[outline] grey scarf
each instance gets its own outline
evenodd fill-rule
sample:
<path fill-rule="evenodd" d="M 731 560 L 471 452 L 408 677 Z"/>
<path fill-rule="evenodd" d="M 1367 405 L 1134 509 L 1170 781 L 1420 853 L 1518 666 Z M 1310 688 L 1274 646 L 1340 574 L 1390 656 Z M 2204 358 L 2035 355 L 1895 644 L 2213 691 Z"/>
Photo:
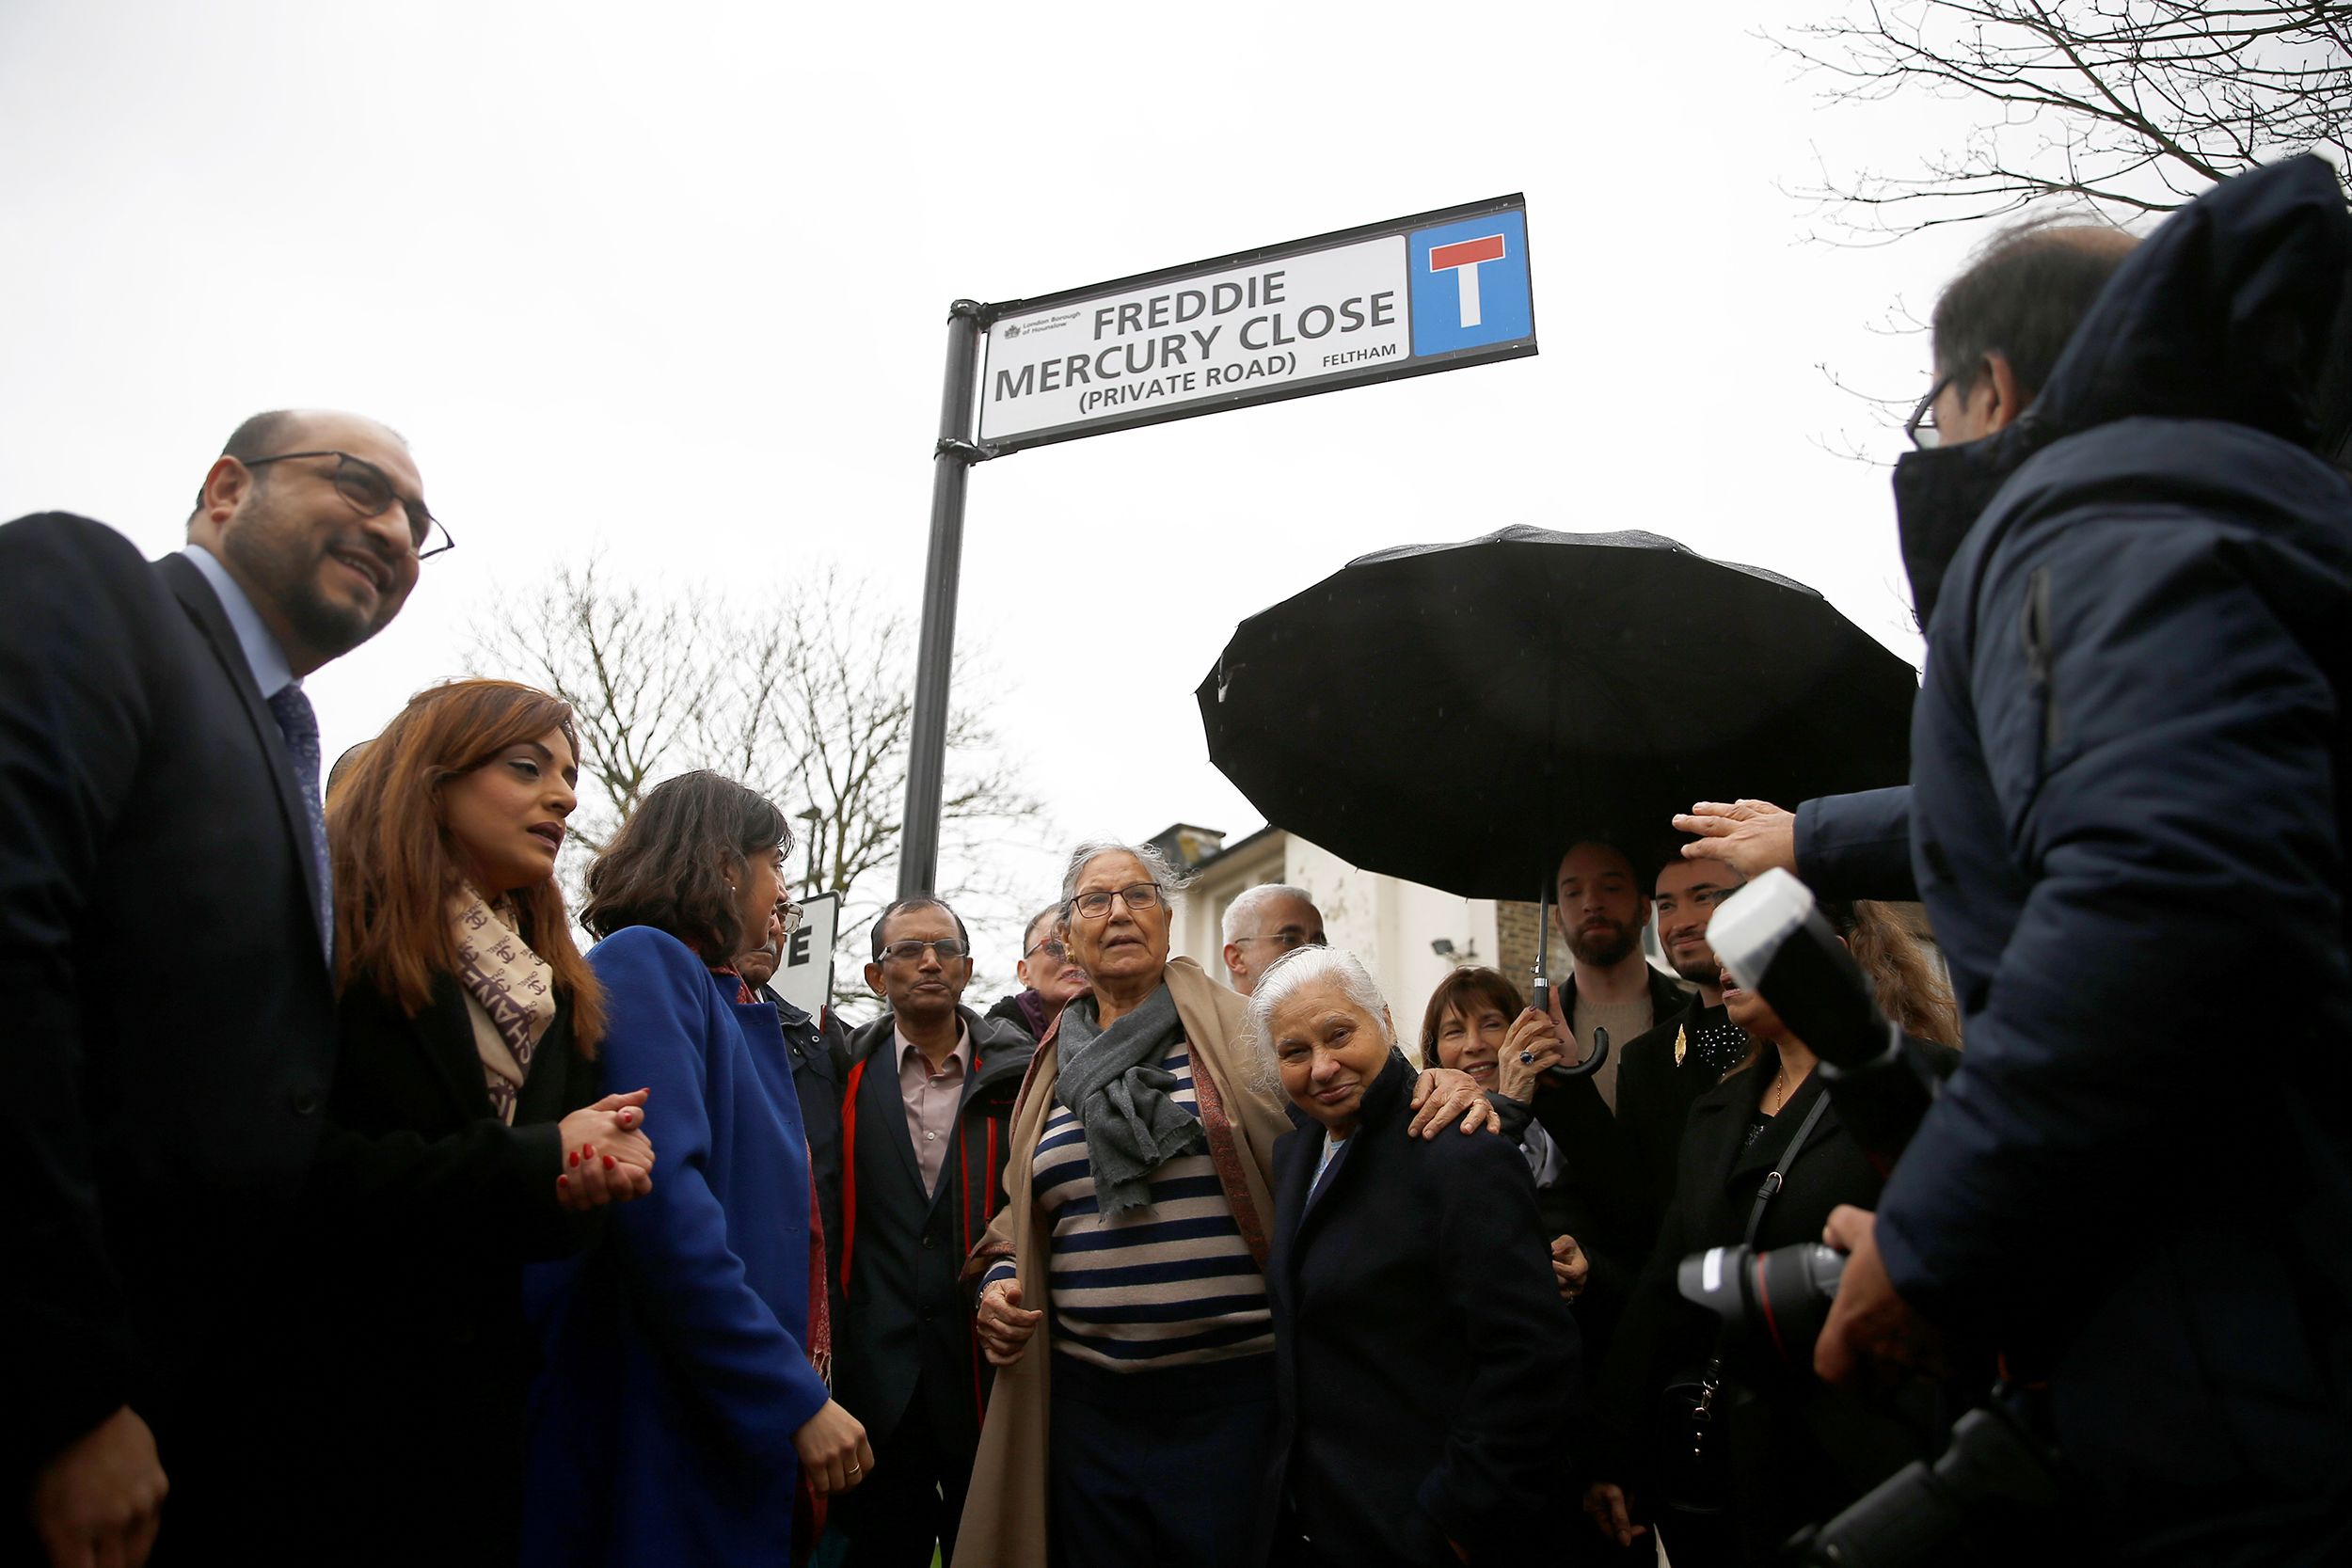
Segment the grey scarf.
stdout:
<path fill-rule="evenodd" d="M 1157 1064 L 1182 1037 L 1182 1025 L 1172 998 L 1164 981 L 1138 1008 L 1104 1029 L 1098 1025 L 1096 998 L 1084 994 L 1065 1006 L 1059 1022 L 1058 1093 L 1083 1127 L 1100 1215 L 1106 1219 L 1148 1204 L 1148 1176 L 1169 1159 L 1205 1148 L 1205 1134 L 1200 1120 L 1168 1095 L 1177 1080 Z"/>

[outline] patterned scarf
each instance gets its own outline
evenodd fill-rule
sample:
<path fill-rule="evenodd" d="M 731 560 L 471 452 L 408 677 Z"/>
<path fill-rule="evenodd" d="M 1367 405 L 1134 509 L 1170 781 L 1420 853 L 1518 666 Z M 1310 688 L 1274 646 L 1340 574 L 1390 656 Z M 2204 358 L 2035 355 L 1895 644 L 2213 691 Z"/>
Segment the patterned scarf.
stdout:
<path fill-rule="evenodd" d="M 453 896 L 450 906 L 457 950 L 456 974 L 467 996 L 470 1020 L 491 1104 L 502 1122 L 513 1125 L 517 1099 L 536 1047 L 552 1022 L 557 1008 L 550 968 L 516 934 L 512 906 L 495 909 L 469 887 Z"/>

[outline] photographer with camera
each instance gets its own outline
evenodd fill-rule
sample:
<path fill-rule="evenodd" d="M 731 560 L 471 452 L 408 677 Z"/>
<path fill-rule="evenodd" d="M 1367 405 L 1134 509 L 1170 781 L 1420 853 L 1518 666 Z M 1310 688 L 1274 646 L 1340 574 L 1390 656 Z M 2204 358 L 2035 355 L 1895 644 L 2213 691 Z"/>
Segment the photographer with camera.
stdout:
<path fill-rule="evenodd" d="M 1814 1241 L 1837 1205 L 1872 1203 L 1883 1185 L 1880 1172 L 1831 1104 L 1811 1052 L 1759 995 L 1723 975 L 1723 1006 L 1754 1043 L 1746 1061 L 1693 1102 L 1679 1149 L 1674 1200 L 1622 1320 L 1602 1381 L 1609 1440 L 1584 1507 L 1603 1534 L 1624 1545 L 1642 1533 L 1637 1518 L 1656 1518 L 1676 1568 L 1771 1563 L 1781 1543 L 1802 1526 L 1839 1511 L 1911 1460 L 1928 1455 L 1939 1429 L 1932 1391 L 1921 1386 L 1894 1407 L 1820 1385 L 1810 1372 L 1810 1345 L 1788 1321 L 1745 1333 L 1677 1294 L 1677 1277 L 1686 1257 L 1710 1247 L 1790 1248 Z M 1950 1024 L 1950 1000 L 1930 958 L 1895 916 L 1880 905 L 1822 905 L 1822 911 L 1868 972 L 1880 1006 L 1894 1017 Z M 1929 1058 L 1947 1068 L 1958 1056 L 1947 1042 L 1921 1044 Z"/>
<path fill-rule="evenodd" d="M 2352 682 L 2352 483 L 2311 452 L 2310 394 L 2352 253 L 2352 217 L 2333 169 L 2303 157 L 2223 182 L 2120 259 L 2121 237 L 2047 227 L 2006 239 L 1947 289 L 1933 316 L 1935 383 L 1915 424 L 1940 432 L 1941 445 L 1905 456 L 1895 476 L 1903 548 L 1930 649 L 1914 729 L 1911 825 L 1915 870 L 1963 1006 L 1969 1056 L 1921 1122 L 1872 1215 L 1840 1208 L 1825 1235 L 1851 1254 L 1816 1359 L 1832 1381 L 1915 1359 L 1938 1324 L 1992 1340 L 2021 1382 L 2044 1381 L 2063 1511 L 2030 1549 L 2141 1564 L 2352 1561 L 2352 1124 L 2345 1117 L 2352 997 L 2345 910 L 2346 703 Z M 2058 356 L 2047 341 L 2086 287 L 2097 297 Z M 2249 1010 L 2269 974 L 2295 988 L 2291 1006 Z"/>

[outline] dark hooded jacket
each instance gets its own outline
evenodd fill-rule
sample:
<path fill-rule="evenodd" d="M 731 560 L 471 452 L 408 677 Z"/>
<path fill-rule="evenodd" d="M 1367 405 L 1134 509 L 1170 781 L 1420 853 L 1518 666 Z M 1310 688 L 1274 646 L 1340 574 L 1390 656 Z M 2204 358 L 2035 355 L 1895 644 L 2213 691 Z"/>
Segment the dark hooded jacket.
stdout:
<path fill-rule="evenodd" d="M 2352 690 L 2352 482 L 2310 452 L 2309 393 L 2352 248 L 2352 215 L 2328 166 L 2306 157 L 2233 179 L 2169 219 L 2121 265 L 2031 406 L 1995 437 L 1905 457 L 1895 477 L 1905 556 L 1928 634 L 1927 673 L 1914 720 L 1913 865 L 1963 1007 L 1966 1057 L 1886 1186 L 1876 1232 L 1892 1281 L 1913 1306 L 1945 1323 L 1990 1330 L 2020 1370 L 2046 1372 L 2074 1517 L 2120 1561 L 2352 1561 L 2352 973 L 2346 933 L 2347 703 Z"/>

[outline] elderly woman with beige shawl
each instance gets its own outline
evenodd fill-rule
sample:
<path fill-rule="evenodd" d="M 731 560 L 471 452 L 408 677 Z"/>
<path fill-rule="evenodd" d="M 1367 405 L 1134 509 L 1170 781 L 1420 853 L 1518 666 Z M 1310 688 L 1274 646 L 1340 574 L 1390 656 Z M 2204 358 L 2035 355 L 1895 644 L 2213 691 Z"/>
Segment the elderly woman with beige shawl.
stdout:
<path fill-rule="evenodd" d="M 1093 991 L 1066 1006 L 1038 1051 L 1013 1114 L 1004 1181 L 1009 1202 L 974 1253 L 981 1347 L 997 1370 L 955 1551 L 972 1568 L 1044 1568 L 1050 1559 L 1072 1568 L 1145 1561 L 1169 1568 L 1239 1562 L 1247 1555 L 1273 1406 L 1272 1330 L 1264 1280 L 1273 1143 L 1292 1127 L 1285 1103 L 1249 1069 L 1243 999 L 1168 950 L 1177 877 L 1152 847 L 1098 842 L 1079 847 L 1063 879 L 1062 928 L 1072 959 L 1092 977 Z M 1466 1075 L 1438 1070 L 1416 1084 L 1408 1136 L 1491 1128 L 1493 1114 Z"/>

